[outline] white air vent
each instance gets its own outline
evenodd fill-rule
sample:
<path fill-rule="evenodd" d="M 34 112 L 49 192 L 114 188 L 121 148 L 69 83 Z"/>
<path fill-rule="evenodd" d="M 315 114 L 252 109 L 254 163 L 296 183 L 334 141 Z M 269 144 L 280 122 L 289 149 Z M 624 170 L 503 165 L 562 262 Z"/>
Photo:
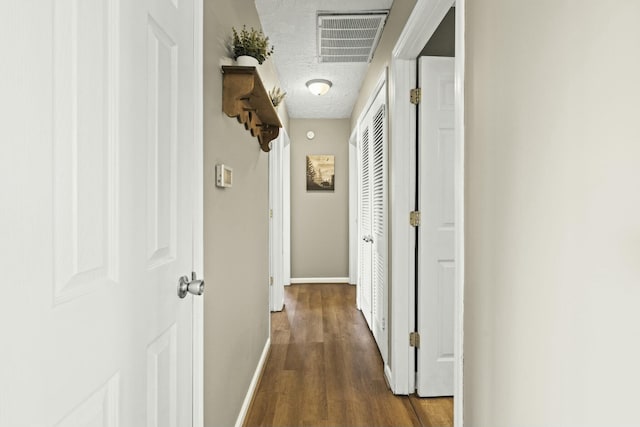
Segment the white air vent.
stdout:
<path fill-rule="evenodd" d="M 374 11 L 351 13 L 340 13 L 318 12 L 318 53 L 319 61 L 324 63 L 357 62 L 370 62 L 372 58 L 381 35 L 388 14 L 387 10 L 379 11 Z"/>

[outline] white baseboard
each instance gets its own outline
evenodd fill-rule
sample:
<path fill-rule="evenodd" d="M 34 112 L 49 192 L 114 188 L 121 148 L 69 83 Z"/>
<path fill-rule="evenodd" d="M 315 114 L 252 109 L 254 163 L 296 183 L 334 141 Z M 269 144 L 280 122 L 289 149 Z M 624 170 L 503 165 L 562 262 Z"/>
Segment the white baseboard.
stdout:
<path fill-rule="evenodd" d="M 266 342 L 264 348 L 257 366 L 250 384 L 242 406 L 234 427 L 242 427 L 246 418 L 248 411 L 250 405 L 257 386 L 266 360 L 269 353 L 270 345 L 270 336 Z"/>
<path fill-rule="evenodd" d="M 384 368 L 384 372 L 387 382 L 387 383 L 391 389 L 391 391 L 395 394 L 394 386 L 393 377 L 389 364 L 385 364 Z"/>
<path fill-rule="evenodd" d="M 337 283 L 342 284 L 342 283 L 349 284 L 349 277 L 323 277 L 319 278 L 318 277 L 314 278 L 291 278 L 291 284 L 333 284 Z"/>

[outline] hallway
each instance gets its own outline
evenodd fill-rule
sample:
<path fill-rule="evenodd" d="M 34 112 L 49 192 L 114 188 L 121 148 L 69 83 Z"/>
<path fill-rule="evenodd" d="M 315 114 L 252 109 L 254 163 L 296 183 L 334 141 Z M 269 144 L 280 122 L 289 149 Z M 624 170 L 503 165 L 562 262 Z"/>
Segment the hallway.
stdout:
<path fill-rule="evenodd" d="M 271 351 L 245 423 L 248 426 L 452 426 L 453 403 L 451 398 L 428 399 L 392 395 L 385 382 L 381 359 L 375 343 L 362 315 L 355 307 L 356 288 L 350 285 L 336 284 L 293 285 L 285 288 L 285 311 L 272 313 L 271 336 Z"/>

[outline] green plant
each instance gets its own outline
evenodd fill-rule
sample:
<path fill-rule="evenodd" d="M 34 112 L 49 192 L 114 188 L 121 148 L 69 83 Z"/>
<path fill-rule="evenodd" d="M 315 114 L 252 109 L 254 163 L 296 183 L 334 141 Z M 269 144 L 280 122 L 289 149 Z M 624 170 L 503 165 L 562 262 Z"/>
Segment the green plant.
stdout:
<path fill-rule="evenodd" d="M 269 38 L 264 35 L 262 31 L 258 31 L 252 27 L 248 30 L 244 25 L 241 31 L 239 32 L 232 26 L 233 36 L 233 49 L 234 59 L 236 59 L 240 56 L 246 55 L 256 58 L 261 65 L 268 57 L 272 55 L 274 51 L 274 47 L 269 44 Z"/>
<path fill-rule="evenodd" d="M 282 92 L 281 89 L 276 86 L 274 86 L 274 87 L 269 93 L 270 98 L 272 103 L 274 107 L 277 107 L 282 101 L 286 95 L 286 92 Z"/>

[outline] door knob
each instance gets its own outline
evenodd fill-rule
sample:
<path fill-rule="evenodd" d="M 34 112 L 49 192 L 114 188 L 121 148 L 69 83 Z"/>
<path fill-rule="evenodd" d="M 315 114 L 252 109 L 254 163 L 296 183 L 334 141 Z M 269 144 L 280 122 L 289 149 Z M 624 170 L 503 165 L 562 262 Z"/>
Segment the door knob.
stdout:
<path fill-rule="evenodd" d="M 189 293 L 196 295 L 202 295 L 204 292 L 205 283 L 204 280 L 197 280 L 195 271 L 194 273 L 193 271 L 191 280 L 189 280 L 188 276 L 184 276 L 180 277 L 178 287 L 178 296 L 183 299 Z"/>

